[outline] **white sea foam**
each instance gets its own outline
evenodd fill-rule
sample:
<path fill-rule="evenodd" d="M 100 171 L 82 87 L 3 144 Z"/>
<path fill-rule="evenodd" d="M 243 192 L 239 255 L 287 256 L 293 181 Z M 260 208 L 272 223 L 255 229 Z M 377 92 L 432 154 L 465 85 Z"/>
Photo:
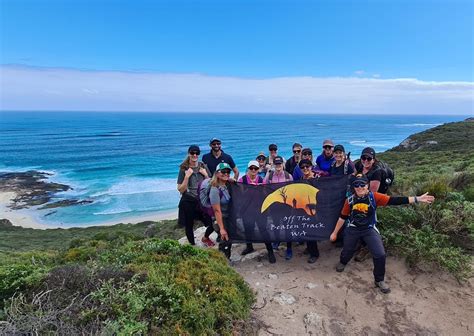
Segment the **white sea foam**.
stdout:
<path fill-rule="evenodd" d="M 173 191 L 177 192 L 176 185 L 176 179 L 169 178 L 147 179 L 140 179 L 132 178 L 130 179 L 123 180 L 111 186 L 108 190 L 90 195 L 93 197 L 107 196 L 128 195 L 150 193 L 156 193 Z"/>
<path fill-rule="evenodd" d="M 349 143 L 355 145 L 361 144 L 365 144 L 367 142 L 364 140 L 352 140 L 354 141 L 350 141 Z"/>

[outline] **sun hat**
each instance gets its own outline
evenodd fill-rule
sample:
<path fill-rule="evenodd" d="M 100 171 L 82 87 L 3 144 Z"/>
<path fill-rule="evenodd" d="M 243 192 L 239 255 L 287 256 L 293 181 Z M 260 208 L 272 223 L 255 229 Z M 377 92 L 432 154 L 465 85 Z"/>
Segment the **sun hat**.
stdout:
<path fill-rule="evenodd" d="M 375 158 L 375 151 L 374 149 L 370 147 L 365 147 L 367 148 L 364 148 L 361 154 L 361 157 L 365 155 L 365 156 L 369 156 L 373 158 Z"/>
<path fill-rule="evenodd" d="M 331 139 L 327 139 L 323 141 L 323 147 L 326 146 L 330 146 L 334 147 L 334 143 Z"/>
<path fill-rule="evenodd" d="M 281 156 L 277 156 L 273 159 L 273 163 L 276 164 L 283 164 L 283 158 Z"/>
<path fill-rule="evenodd" d="M 334 152 L 339 151 L 345 152 L 344 146 L 339 144 L 334 147 Z"/>
<path fill-rule="evenodd" d="M 220 171 L 226 169 L 232 170 L 229 164 L 224 162 L 222 162 L 218 164 L 216 168 L 216 171 Z"/>
<path fill-rule="evenodd" d="M 247 167 L 250 168 L 252 166 L 254 166 L 258 168 L 259 166 L 259 165 L 258 161 L 254 160 L 253 160 L 249 161 L 249 162 Z"/>

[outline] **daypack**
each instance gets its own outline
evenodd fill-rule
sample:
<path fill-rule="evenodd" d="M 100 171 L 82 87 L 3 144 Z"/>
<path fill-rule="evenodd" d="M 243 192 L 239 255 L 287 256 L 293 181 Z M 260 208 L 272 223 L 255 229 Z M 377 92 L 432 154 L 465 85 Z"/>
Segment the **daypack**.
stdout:
<path fill-rule="evenodd" d="M 215 216 L 210 200 L 210 194 L 211 186 L 210 182 L 211 180 L 210 178 L 206 178 L 198 184 L 198 193 L 199 203 L 201 210 L 204 214 L 206 214 L 211 217 Z M 222 192 L 219 188 L 219 196 L 222 197 Z"/>
<path fill-rule="evenodd" d="M 369 191 L 369 203 L 370 205 L 373 209 L 373 215 L 370 222 L 369 227 L 375 227 L 375 226 L 377 223 L 377 217 L 376 212 L 377 206 L 373 192 Z M 354 203 L 354 194 L 351 194 L 348 198 L 348 202 L 350 207 L 351 213 L 351 218 L 352 216 L 352 210 Z"/>
<path fill-rule="evenodd" d="M 274 172 L 272 169 L 269 173 L 269 175 L 268 179 L 269 183 L 272 183 L 272 179 L 274 174 Z M 290 174 L 285 170 L 284 169 L 285 179 L 287 181 L 289 181 L 290 177 L 289 178 Z"/>
<path fill-rule="evenodd" d="M 378 169 L 381 169 L 382 173 L 382 176 L 380 186 L 378 192 L 383 193 L 387 193 L 389 187 L 393 185 L 394 179 L 394 171 L 386 162 L 380 161 L 377 162 Z"/>

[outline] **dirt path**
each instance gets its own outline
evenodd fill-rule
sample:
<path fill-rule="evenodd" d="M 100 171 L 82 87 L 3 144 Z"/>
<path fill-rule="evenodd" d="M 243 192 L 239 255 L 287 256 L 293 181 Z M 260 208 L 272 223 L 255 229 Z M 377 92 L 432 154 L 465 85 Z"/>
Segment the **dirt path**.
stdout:
<path fill-rule="evenodd" d="M 473 279 L 462 286 L 448 275 L 437 273 L 430 274 L 410 271 L 402 260 L 392 257 L 387 258 L 387 273 L 386 280 L 393 291 L 388 295 L 380 293 L 373 285 L 372 262 L 370 258 L 360 263 L 350 262 L 343 273 L 337 273 L 334 268 L 338 261 L 340 250 L 327 243 L 321 243 L 320 247 L 321 257 L 315 264 L 307 264 L 307 256 L 303 255 L 304 246 L 295 246 L 293 259 L 289 261 L 284 260 L 284 247 L 277 254 L 277 264 L 268 264 L 264 244 L 254 244 L 258 252 L 241 259 L 239 255 L 244 245 L 233 246 L 233 266 L 245 279 L 257 293 L 257 300 L 253 310 L 253 316 L 262 326 L 258 335 L 474 335 L 474 304 Z"/>

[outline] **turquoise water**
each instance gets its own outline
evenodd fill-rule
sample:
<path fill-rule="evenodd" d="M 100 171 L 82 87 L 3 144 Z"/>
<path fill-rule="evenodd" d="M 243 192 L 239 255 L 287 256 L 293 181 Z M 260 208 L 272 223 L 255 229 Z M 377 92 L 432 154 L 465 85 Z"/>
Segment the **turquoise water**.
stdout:
<path fill-rule="evenodd" d="M 291 155 L 291 145 L 296 141 L 318 153 L 323 140 L 328 137 L 343 145 L 357 157 L 365 146 L 373 146 L 378 153 L 397 145 L 410 135 L 446 122 L 464 120 L 463 116 L 375 116 L 331 115 L 242 114 L 138 113 L 26 112 L 0 112 L 0 171 L 21 171 L 33 169 L 51 172 L 53 181 L 70 185 L 75 189 L 58 195 L 57 200 L 65 198 L 91 199 L 94 203 L 57 209 L 54 214 L 49 210 L 35 210 L 40 222 L 58 226 L 88 225 L 172 210 L 177 207 L 179 195 L 176 189 L 176 179 L 179 165 L 186 156 L 187 147 L 194 143 L 200 145 L 203 153 L 209 151 L 208 142 L 211 137 L 220 137 L 223 142 L 223 149 L 233 156 L 240 170 L 244 170 L 248 161 L 255 158 L 260 151 L 266 152 L 270 143 L 278 144 L 280 154 L 287 158 Z"/>

